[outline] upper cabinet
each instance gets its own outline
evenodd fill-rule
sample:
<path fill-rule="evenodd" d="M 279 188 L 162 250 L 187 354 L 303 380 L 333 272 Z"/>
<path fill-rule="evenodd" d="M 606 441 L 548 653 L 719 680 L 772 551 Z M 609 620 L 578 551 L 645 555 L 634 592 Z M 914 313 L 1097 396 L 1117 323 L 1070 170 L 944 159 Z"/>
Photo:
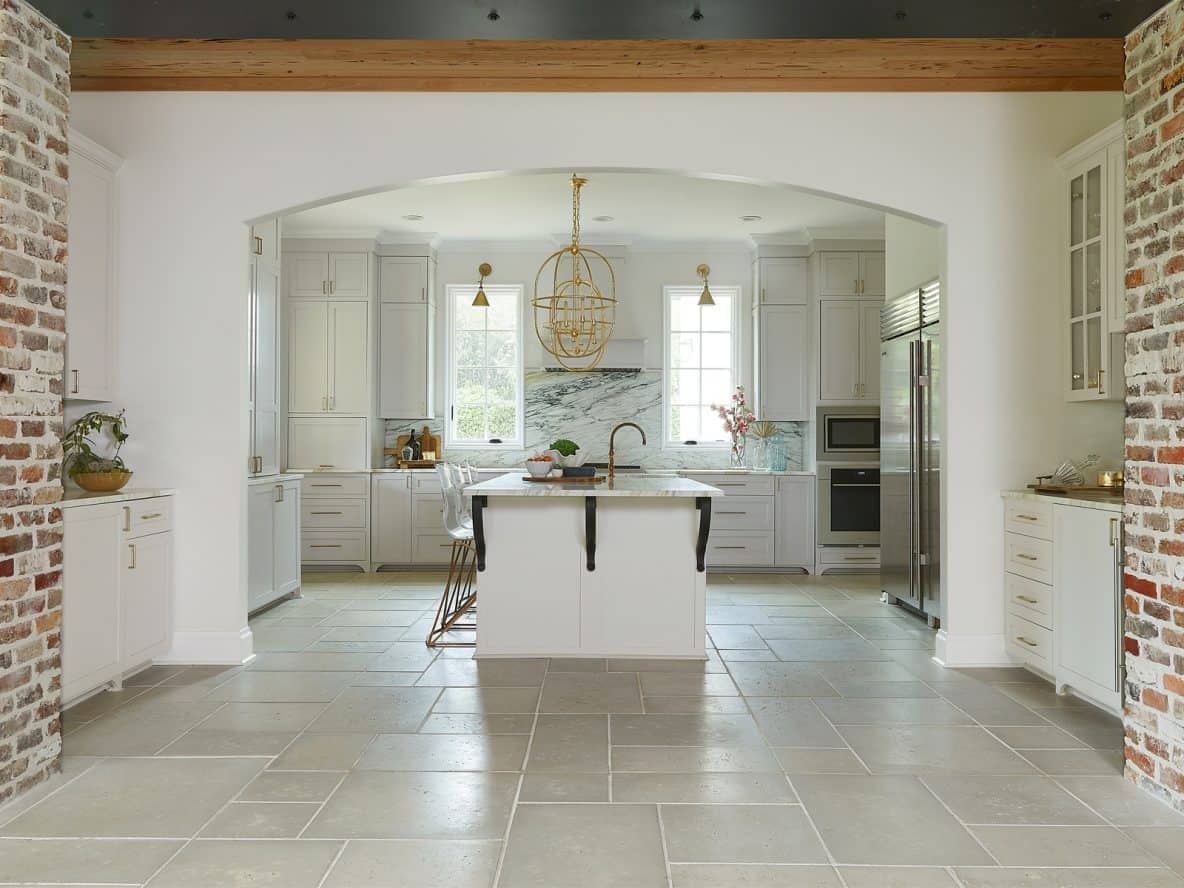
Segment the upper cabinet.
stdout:
<path fill-rule="evenodd" d="M 1121 400 L 1125 392 L 1123 371 L 1124 291 L 1122 268 L 1124 264 L 1123 181 L 1123 141 L 1121 123 L 1115 124 L 1058 158 L 1061 174 L 1061 285 L 1064 325 L 1064 390 L 1068 401 Z"/>
<path fill-rule="evenodd" d="M 368 304 L 364 302 L 336 302 L 332 300 L 295 300 L 289 304 L 288 371 L 288 407 L 291 414 L 366 415 L 369 403 L 369 361 Z"/>
<path fill-rule="evenodd" d="M 327 253 L 323 252 L 284 252 L 284 280 L 286 293 L 289 298 L 306 298 L 329 297 L 337 299 L 368 299 L 369 254 L 360 252 Z"/>
<path fill-rule="evenodd" d="M 819 253 L 819 269 L 818 294 L 823 297 L 832 296 L 883 296 L 885 292 L 885 269 L 883 252 L 828 251 Z"/>
<path fill-rule="evenodd" d="M 68 267 L 64 395 L 67 400 L 109 401 L 115 399 L 115 333 L 116 177 L 121 159 L 75 131 L 69 133 L 70 158 L 68 243 Z"/>
<path fill-rule="evenodd" d="M 879 401 L 880 355 L 879 300 L 844 299 L 824 299 L 820 301 L 819 384 L 819 398 L 823 401 Z"/>
<path fill-rule="evenodd" d="M 779 421 L 808 421 L 814 405 L 809 401 L 810 334 L 809 311 L 806 305 L 763 305 L 757 309 L 758 351 L 757 374 L 757 411 L 760 419 Z"/>
<path fill-rule="evenodd" d="M 763 305 L 806 305 L 809 301 L 808 278 L 808 258 L 763 258 L 758 260 L 759 303 Z"/>
<path fill-rule="evenodd" d="M 380 300 L 384 303 L 409 303 L 424 304 L 434 301 L 430 289 L 430 259 L 426 257 L 383 257 L 380 261 Z"/>

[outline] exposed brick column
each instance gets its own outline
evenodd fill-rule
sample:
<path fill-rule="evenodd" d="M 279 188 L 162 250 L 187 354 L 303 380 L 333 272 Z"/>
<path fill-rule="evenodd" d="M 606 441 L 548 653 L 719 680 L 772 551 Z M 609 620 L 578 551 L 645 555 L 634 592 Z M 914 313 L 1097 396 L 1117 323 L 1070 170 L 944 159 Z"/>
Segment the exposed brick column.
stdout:
<path fill-rule="evenodd" d="M 0 0 L 0 803 L 58 770 L 61 749 L 60 730 L 61 511 L 56 504 L 61 498 L 62 377 L 64 352 L 68 154 L 69 38 L 22 0 Z"/>
<path fill-rule="evenodd" d="M 1125 691 L 1126 776 L 1184 811 L 1184 63 L 1184 2 L 1175 0 L 1127 37 L 1126 86 L 1126 369 L 1127 375 L 1125 553 L 1127 687 Z"/>

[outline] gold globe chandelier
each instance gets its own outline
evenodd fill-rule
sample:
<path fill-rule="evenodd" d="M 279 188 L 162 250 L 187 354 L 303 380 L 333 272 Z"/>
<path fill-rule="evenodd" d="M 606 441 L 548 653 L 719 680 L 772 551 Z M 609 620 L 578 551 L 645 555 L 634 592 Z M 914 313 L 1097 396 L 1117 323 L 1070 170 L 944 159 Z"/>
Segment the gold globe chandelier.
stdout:
<path fill-rule="evenodd" d="M 602 253 L 580 245 L 580 190 L 588 180 L 573 174 L 572 179 L 572 242 L 548 256 L 536 276 L 532 302 L 535 330 L 542 347 L 566 369 L 577 371 L 592 370 L 599 364 L 614 328 L 616 307 L 615 276 L 610 263 Z"/>

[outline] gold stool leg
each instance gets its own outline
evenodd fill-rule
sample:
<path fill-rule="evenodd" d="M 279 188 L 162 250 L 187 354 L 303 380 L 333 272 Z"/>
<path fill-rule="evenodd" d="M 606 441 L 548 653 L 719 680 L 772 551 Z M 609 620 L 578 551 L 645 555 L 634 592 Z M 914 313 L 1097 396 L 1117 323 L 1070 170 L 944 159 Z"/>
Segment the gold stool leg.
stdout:
<path fill-rule="evenodd" d="M 460 619 L 474 607 L 476 596 L 473 586 L 475 578 L 475 550 L 470 540 L 453 540 L 451 556 L 448 575 L 434 622 L 426 640 L 428 647 L 475 647 L 475 641 L 447 641 L 443 639 L 450 630 L 475 630 L 475 623 L 458 623 Z"/>

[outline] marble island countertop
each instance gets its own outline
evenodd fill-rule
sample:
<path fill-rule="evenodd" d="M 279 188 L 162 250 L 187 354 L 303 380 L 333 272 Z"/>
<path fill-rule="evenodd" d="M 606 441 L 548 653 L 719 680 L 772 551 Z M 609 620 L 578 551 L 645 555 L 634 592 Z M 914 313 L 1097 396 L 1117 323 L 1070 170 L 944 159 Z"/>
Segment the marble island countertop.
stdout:
<path fill-rule="evenodd" d="M 642 474 L 617 475 L 613 480 L 595 484 L 575 482 L 534 482 L 523 480 L 523 472 L 514 472 L 467 487 L 466 493 L 476 495 L 526 497 L 587 497 L 690 498 L 723 496 L 723 490 L 690 479 L 671 476 L 649 476 Z"/>
<path fill-rule="evenodd" d="M 654 467 L 640 470 L 621 471 L 621 476 L 664 477 L 694 475 L 742 475 L 803 476 L 814 477 L 815 471 L 796 470 L 777 471 L 767 470 L 723 468 L 665 468 Z M 328 474 L 389 474 L 405 472 L 435 472 L 435 468 L 425 468 L 405 469 L 386 467 L 379 468 L 347 469 L 315 469 L 291 470 L 305 475 Z M 524 466 L 491 466 L 487 467 L 475 466 L 476 471 L 482 473 L 525 473 Z M 597 470 L 602 475 L 603 470 Z"/>
<path fill-rule="evenodd" d="M 1114 494 L 1094 491 L 1084 491 L 1077 493 L 1039 493 L 1030 489 L 1023 490 L 1004 490 L 1001 495 L 1006 498 L 1040 502 L 1045 501 L 1053 501 L 1086 508 L 1117 512 L 1123 512 L 1124 501 L 1121 489 Z"/>

